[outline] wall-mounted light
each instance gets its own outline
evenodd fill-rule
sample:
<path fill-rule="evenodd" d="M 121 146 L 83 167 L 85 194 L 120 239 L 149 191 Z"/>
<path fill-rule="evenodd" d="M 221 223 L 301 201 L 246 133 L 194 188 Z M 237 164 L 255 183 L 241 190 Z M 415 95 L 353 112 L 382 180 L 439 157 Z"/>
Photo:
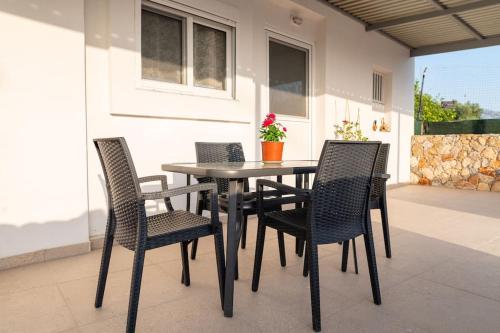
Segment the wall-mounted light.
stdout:
<path fill-rule="evenodd" d="M 296 15 L 293 15 L 293 13 L 290 17 L 292 24 L 297 25 L 295 26 L 299 26 L 302 25 L 303 21 L 304 20 L 300 17 Z"/>

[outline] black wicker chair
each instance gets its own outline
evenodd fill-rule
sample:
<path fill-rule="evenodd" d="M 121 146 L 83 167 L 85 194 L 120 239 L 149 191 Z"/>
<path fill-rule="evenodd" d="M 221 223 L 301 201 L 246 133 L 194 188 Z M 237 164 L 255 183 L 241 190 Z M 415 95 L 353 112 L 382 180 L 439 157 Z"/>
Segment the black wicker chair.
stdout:
<path fill-rule="evenodd" d="M 267 180 L 257 180 L 257 186 L 259 223 L 252 286 L 253 292 L 258 290 L 264 245 L 266 227 L 270 227 L 297 237 L 302 240 L 306 241 L 306 251 L 305 258 L 309 269 L 313 330 L 321 331 L 319 278 L 318 261 L 318 245 L 342 242 L 348 241 L 359 235 L 364 235 L 368 263 L 373 297 L 375 304 L 381 304 L 381 300 L 369 210 L 370 198 L 370 190 L 375 161 L 380 146 L 379 142 L 326 141 L 320 159 L 312 190 L 303 190 Z M 307 207 L 283 211 L 267 212 L 260 209 L 263 201 L 262 194 L 265 186 L 276 189 L 284 194 L 292 194 L 308 197 Z"/>
<path fill-rule="evenodd" d="M 390 240 L 390 234 L 389 229 L 387 208 L 386 191 L 386 182 L 391 177 L 387 173 L 387 168 L 390 146 L 390 144 L 381 144 L 374 168 L 374 175 L 372 188 L 370 196 L 370 209 L 380 209 L 384 239 L 386 258 L 392 258 Z M 343 242 L 343 253 L 341 269 L 344 273 L 347 269 L 348 254 L 349 246 L 349 242 Z M 356 275 L 358 272 L 358 268 L 355 239 L 352 239 L 354 264 Z"/>
<path fill-rule="evenodd" d="M 387 168 L 390 146 L 389 144 L 382 144 L 379 151 L 373 173 L 379 175 L 373 179 L 372 191 L 370 197 L 370 209 L 379 209 L 381 214 L 382 225 L 384 238 L 386 257 L 390 259 L 392 255 L 391 250 L 388 217 L 386 193 L 386 183 L 389 178 L 387 172 Z"/>
<path fill-rule="evenodd" d="M 167 189 L 167 181 L 165 176 L 155 176 L 138 178 L 126 142 L 124 138 L 94 139 L 94 141 L 104 173 L 108 195 L 108 204 L 109 212 L 95 302 L 95 307 L 99 309 L 102 305 L 112 248 L 114 239 L 125 248 L 135 251 L 126 332 L 135 332 L 138 306 L 145 253 L 148 250 L 180 242 L 182 256 L 184 285 L 189 286 L 189 265 L 187 247 L 188 243 L 191 239 L 214 235 L 220 298 L 222 304 L 225 269 L 225 264 L 222 226 L 219 220 L 217 203 L 217 185 L 212 183 L 200 184 L 174 189 Z M 184 211 L 174 210 L 170 202 L 171 197 L 199 191 L 209 192 L 212 198 L 211 219 Z M 146 217 L 145 200 L 165 200 L 167 212 Z M 160 181 L 162 185 L 162 191 L 145 193 L 141 191 L 140 182 Z"/>
<path fill-rule="evenodd" d="M 241 143 L 225 143 L 203 142 L 195 142 L 197 163 L 204 163 L 231 162 L 245 162 L 243 148 Z M 243 215 L 243 219 L 241 229 L 241 248 L 245 250 L 246 244 L 247 225 L 248 216 L 256 214 L 257 210 L 256 192 L 249 192 L 249 184 L 247 178 L 244 182 L 244 190 L 242 207 Z M 227 179 L 198 178 L 198 183 L 212 182 L 216 182 L 220 196 L 219 201 L 220 206 L 223 211 L 227 211 L 228 205 L 228 200 L 227 195 L 229 184 Z M 296 201 L 284 198 L 280 199 L 274 196 L 275 192 L 269 192 L 269 196 L 265 203 L 265 210 L 280 210 L 283 203 L 290 203 Z M 286 261 L 284 240 L 284 236 L 282 232 L 278 231 L 278 240 L 280 256 L 280 262 L 282 266 L 286 266 Z M 197 214 L 201 215 L 203 210 L 208 209 L 210 201 L 204 193 L 200 193 L 197 203 Z M 196 255 L 198 239 L 194 239 L 191 251 L 191 259 L 195 259 Z M 278 177 L 279 182 L 282 177 Z"/>

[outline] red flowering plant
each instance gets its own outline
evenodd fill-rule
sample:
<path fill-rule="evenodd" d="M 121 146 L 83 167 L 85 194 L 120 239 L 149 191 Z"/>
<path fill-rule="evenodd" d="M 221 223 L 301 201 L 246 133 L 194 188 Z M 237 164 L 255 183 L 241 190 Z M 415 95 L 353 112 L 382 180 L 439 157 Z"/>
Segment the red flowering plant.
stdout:
<path fill-rule="evenodd" d="M 260 130 L 259 128 L 260 137 L 263 141 L 270 142 L 278 142 L 282 140 L 286 137 L 287 128 L 280 123 L 276 122 L 276 115 L 273 113 L 269 113 L 266 117 L 262 123 Z"/>

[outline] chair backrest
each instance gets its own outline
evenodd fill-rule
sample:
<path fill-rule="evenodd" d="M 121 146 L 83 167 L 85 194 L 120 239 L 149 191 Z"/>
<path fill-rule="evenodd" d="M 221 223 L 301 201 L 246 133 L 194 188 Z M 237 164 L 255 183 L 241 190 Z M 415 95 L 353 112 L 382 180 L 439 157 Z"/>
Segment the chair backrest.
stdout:
<path fill-rule="evenodd" d="M 245 162 L 243 148 L 241 143 L 226 143 L 204 142 L 196 142 L 195 144 L 197 163 L 209 163 L 232 162 Z M 229 183 L 227 179 L 215 179 L 218 189 L 218 194 L 228 192 L 229 188 Z M 200 182 L 213 182 L 214 180 L 207 178 L 197 180 Z"/>
<path fill-rule="evenodd" d="M 374 168 L 374 174 L 387 174 L 387 168 L 390 146 L 390 144 L 386 143 L 381 144 Z M 374 178 L 373 181 L 371 196 L 373 198 L 377 197 L 377 198 L 382 196 L 385 190 L 385 183 L 386 181 L 380 178 Z"/>
<path fill-rule="evenodd" d="M 128 147 L 124 138 L 119 137 L 117 138 L 110 138 L 94 139 L 94 143 L 99 156 L 105 177 L 108 196 L 111 196 L 111 206 L 115 219 L 115 231 L 114 235 L 119 244 L 127 248 L 131 249 L 135 248 L 139 217 L 142 212 L 139 211 L 138 196 L 140 192 L 140 188 L 136 172 Z"/>
<path fill-rule="evenodd" d="M 379 148 L 381 142 L 325 141 L 312 189 L 312 198 L 310 226 L 315 238 L 319 244 L 330 243 L 347 240 L 366 232 L 365 222 L 368 214 L 370 189 L 375 162 Z"/>

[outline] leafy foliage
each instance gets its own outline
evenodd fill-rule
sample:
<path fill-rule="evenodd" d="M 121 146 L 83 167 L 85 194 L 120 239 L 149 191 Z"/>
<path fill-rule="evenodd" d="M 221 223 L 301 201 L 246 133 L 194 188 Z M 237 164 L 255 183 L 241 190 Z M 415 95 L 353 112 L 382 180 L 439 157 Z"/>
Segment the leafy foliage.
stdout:
<path fill-rule="evenodd" d="M 479 104 L 470 102 L 462 103 L 454 100 L 454 108 L 446 109 L 441 106 L 441 101 L 429 94 L 422 94 L 422 104 L 423 120 L 430 122 L 442 122 L 458 120 L 471 120 L 480 119 L 483 111 Z M 420 85 L 418 81 L 416 81 L 414 87 L 414 111 L 417 119 L 419 104 Z"/>
<path fill-rule="evenodd" d="M 283 127 L 281 123 L 276 122 L 276 115 L 273 113 L 269 113 L 266 117 L 262 124 L 260 130 L 259 128 L 260 137 L 263 141 L 270 142 L 278 142 L 286 138 L 287 127 Z"/>
<path fill-rule="evenodd" d="M 480 106 L 479 104 L 467 101 L 466 103 L 456 103 L 455 108 L 456 114 L 457 112 L 457 120 L 471 120 L 480 119 L 483 110 Z"/>
<path fill-rule="evenodd" d="M 422 96 L 422 106 L 423 120 L 430 122 L 435 122 L 452 121 L 457 119 L 457 112 L 453 109 L 446 109 L 441 106 L 441 102 L 436 98 L 429 94 L 425 93 Z M 416 118 L 418 118 L 418 114 L 420 97 L 420 85 L 418 81 L 416 81 L 414 87 L 414 110 Z"/>

